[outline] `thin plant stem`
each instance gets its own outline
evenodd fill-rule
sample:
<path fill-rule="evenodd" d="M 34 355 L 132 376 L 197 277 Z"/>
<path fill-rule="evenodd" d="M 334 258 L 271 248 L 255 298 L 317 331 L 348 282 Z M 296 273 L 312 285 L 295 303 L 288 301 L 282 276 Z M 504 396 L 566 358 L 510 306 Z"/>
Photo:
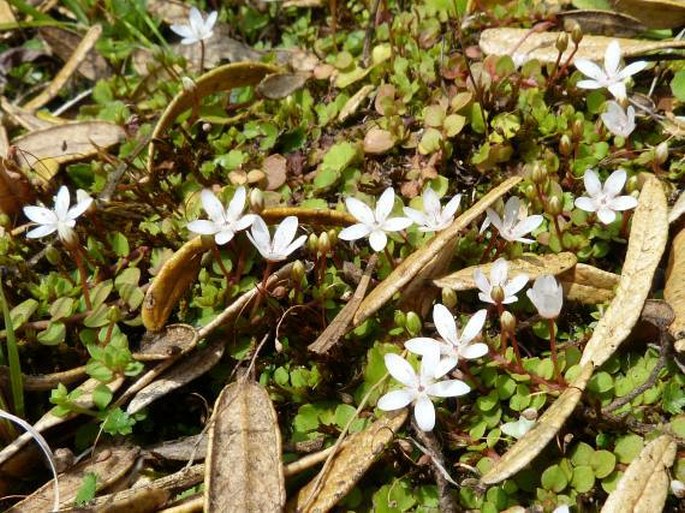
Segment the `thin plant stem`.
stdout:
<path fill-rule="evenodd" d="M 204 71 L 205 51 L 206 51 L 205 44 L 204 40 L 200 40 L 200 47 L 201 51 L 200 58 L 200 75 L 202 75 Z"/>
<path fill-rule="evenodd" d="M 215 259 L 217 263 L 225 277 L 227 281 L 227 286 L 232 282 L 233 278 L 228 270 L 224 265 L 222 260 L 221 253 L 215 243 L 212 247 L 212 251 Z"/>
<path fill-rule="evenodd" d="M 81 249 L 78 247 L 74 247 L 72 251 L 78 270 L 82 288 L 84 299 L 85 304 L 87 310 L 92 310 L 92 305 L 89 292 L 87 271 L 81 253 Z"/>
<path fill-rule="evenodd" d="M 553 366 L 553 370 L 555 379 L 561 384 L 561 378 L 558 363 L 557 357 L 556 340 L 556 332 L 555 323 L 553 319 L 548 319 L 549 330 L 550 334 L 550 347 L 551 355 Z"/>
<path fill-rule="evenodd" d="M 395 262 L 389 249 L 387 245 L 386 245 L 384 249 L 385 254 L 388 261 L 388 262 L 393 270 L 395 269 Z"/>
<path fill-rule="evenodd" d="M 2 304 L 2 311 L 6 328 L 7 350 L 7 360 L 9 367 L 12 398 L 15 413 L 20 417 L 25 417 L 23 389 L 23 382 L 20 359 L 13 325 L 8 306 L 4 293 L 4 288 L 0 281 L 0 301 Z M 4 354 L 0 349 L 0 356 L 4 365 L 5 361 Z"/>

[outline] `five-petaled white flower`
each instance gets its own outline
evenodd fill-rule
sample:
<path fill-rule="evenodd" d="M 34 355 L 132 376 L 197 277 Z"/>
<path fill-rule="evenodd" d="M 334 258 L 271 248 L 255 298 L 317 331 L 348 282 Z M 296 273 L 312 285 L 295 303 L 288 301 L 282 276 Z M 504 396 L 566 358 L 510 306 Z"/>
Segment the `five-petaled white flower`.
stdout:
<path fill-rule="evenodd" d="M 505 203 L 503 219 L 492 209 L 488 208 L 486 211 L 486 220 L 481 229 L 481 233 L 491 222 L 503 238 L 510 242 L 516 242 L 533 243 L 534 239 L 524 238 L 524 236 L 537 228 L 543 222 L 543 215 L 527 215 L 527 209 L 518 197 L 513 196 Z"/>
<path fill-rule="evenodd" d="M 482 330 L 487 314 L 485 309 L 478 310 L 468 321 L 460 335 L 458 331 L 456 321 L 448 309 L 443 304 L 435 304 L 433 311 L 433 321 L 441 339 L 426 337 L 416 337 L 405 342 L 405 347 L 410 351 L 416 354 L 425 355 L 434 347 L 438 347 L 442 355 L 446 356 L 446 360 L 454 366 L 458 363 L 459 358 L 472 359 L 478 358 L 488 353 L 488 346 L 481 342 L 473 342 Z"/>
<path fill-rule="evenodd" d="M 82 215 L 91 205 L 93 200 L 85 191 L 79 190 L 77 194 L 77 203 L 69 209 L 70 199 L 69 189 L 65 186 L 61 186 L 54 198 L 54 208 L 50 209 L 40 206 L 27 206 L 23 208 L 24 214 L 32 221 L 40 225 L 27 233 L 27 238 L 40 238 L 57 231 L 59 237 L 65 244 L 73 244 L 77 241 L 74 229 L 78 217 Z"/>
<path fill-rule="evenodd" d="M 619 196 L 625 184 L 627 177 L 626 172 L 622 169 L 614 171 L 607 179 L 603 186 L 600 181 L 597 173 L 592 169 L 587 169 L 584 175 L 584 182 L 586 190 L 589 196 L 584 196 L 580 197 L 575 200 L 575 206 L 587 212 L 596 212 L 599 219 L 603 224 L 611 224 L 616 218 L 616 212 L 628 210 L 636 207 L 638 203 L 636 198 L 627 195 Z"/>
<path fill-rule="evenodd" d="M 399 355 L 391 353 L 385 355 L 385 364 L 389 373 L 405 387 L 389 392 L 380 398 L 376 406 L 382 410 L 389 411 L 402 408 L 412 403 L 414 404 L 414 417 L 419 428 L 424 431 L 431 431 L 435 425 L 435 411 L 431 397 L 453 397 L 465 395 L 470 391 L 470 387 L 465 383 L 459 380 L 439 380 L 452 369 L 454 365 L 440 358 L 438 347 L 433 346 L 423 354 L 418 375 L 411 364 Z"/>
<path fill-rule="evenodd" d="M 237 188 L 226 209 L 213 192 L 207 189 L 202 190 L 201 199 L 203 207 L 211 220 L 197 220 L 190 222 L 187 226 L 190 231 L 203 235 L 213 235 L 217 245 L 223 245 L 232 240 L 236 233 L 251 226 L 257 217 L 253 214 L 243 214 L 246 201 L 246 190 L 242 186 Z"/>
<path fill-rule="evenodd" d="M 508 280 L 508 262 L 503 258 L 499 258 L 492 264 L 490 272 L 490 280 L 486 277 L 484 272 L 479 267 L 475 270 L 473 275 L 475 283 L 479 290 L 479 299 L 484 302 L 495 304 L 499 303 L 493 296 L 493 288 L 500 287 L 504 297 L 499 302 L 502 304 L 510 304 L 516 302 L 518 299 L 516 295 L 525 286 L 530 278 L 525 274 L 519 274 Z"/>
<path fill-rule="evenodd" d="M 635 109 L 630 104 L 625 111 L 618 102 L 612 101 L 608 101 L 606 111 L 600 116 L 607 129 L 613 134 L 627 139 L 636 128 L 635 117 Z"/>
<path fill-rule="evenodd" d="M 213 28 L 217 20 L 217 11 L 210 12 L 205 20 L 197 8 L 193 6 L 190 10 L 188 24 L 174 24 L 170 26 L 171 30 L 183 38 L 180 44 L 188 45 L 209 39 L 213 34 Z"/>
<path fill-rule="evenodd" d="M 272 262 L 281 261 L 287 259 L 290 254 L 302 246 L 306 240 L 306 235 L 302 235 L 293 241 L 299 224 L 296 216 L 288 216 L 278 225 L 272 240 L 268 227 L 264 221 L 260 216 L 256 216 L 250 231 L 247 235 L 251 242 L 265 259 Z"/>
<path fill-rule="evenodd" d="M 461 199 L 460 193 L 456 195 L 441 209 L 440 200 L 436 192 L 429 186 L 425 190 L 422 195 L 423 205 L 423 212 L 409 207 L 403 207 L 404 214 L 419 226 L 419 231 L 426 232 L 435 232 L 440 231 L 446 228 L 452 223 Z"/>
<path fill-rule="evenodd" d="M 526 293 L 529 298 L 538 311 L 539 315 L 547 319 L 554 319 L 559 316 L 563 303 L 563 289 L 553 275 L 547 274 L 538 277 L 531 288 Z"/>
<path fill-rule="evenodd" d="M 609 91 L 617 100 L 622 101 L 627 98 L 626 87 L 626 81 L 633 75 L 643 70 L 647 66 L 647 62 L 643 61 L 634 62 L 622 69 L 620 68 L 621 50 L 618 41 L 614 40 L 606 47 L 604 59 L 604 69 L 592 61 L 585 59 L 575 59 L 574 63 L 577 69 L 590 79 L 578 81 L 577 86 L 584 89 L 594 89 L 607 88 Z"/>
<path fill-rule="evenodd" d="M 388 218 L 394 205 L 395 194 L 393 188 L 387 188 L 378 200 L 374 211 L 367 205 L 358 199 L 350 197 L 346 199 L 346 206 L 348 210 L 359 222 L 342 230 L 339 234 L 340 239 L 350 241 L 368 237 L 371 248 L 377 252 L 383 251 L 387 243 L 387 232 L 396 232 L 406 228 L 412 224 L 412 220 L 405 217 L 398 217 Z"/>

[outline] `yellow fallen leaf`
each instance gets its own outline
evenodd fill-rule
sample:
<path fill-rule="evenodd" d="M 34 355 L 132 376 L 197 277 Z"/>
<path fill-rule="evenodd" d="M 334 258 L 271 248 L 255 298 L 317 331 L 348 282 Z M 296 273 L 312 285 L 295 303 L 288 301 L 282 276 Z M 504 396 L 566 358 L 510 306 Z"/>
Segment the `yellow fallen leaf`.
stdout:
<path fill-rule="evenodd" d="M 685 24 L 685 5 L 682 1 L 672 0 L 612 0 L 613 8 L 620 12 L 626 13 L 638 19 L 649 28 L 660 28 L 665 29 L 679 27 Z"/>
<path fill-rule="evenodd" d="M 666 283 L 664 289 L 664 298 L 672 308 L 675 316 L 673 323 L 669 326 L 669 331 L 674 338 L 681 339 L 685 337 L 685 228 L 674 237 L 671 247 L 666 277 Z"/>
<path fill-rule="evenodd" d="M 564 290 L 564 294 L 567 299 L 585 304 L 599 304 L 611 300 L 614 296 L 614 292 L 619 282 L 620 276 L 613 273 L 602 270 L 590 265 L 581 263 L 578 263 L 567 271 L 560 274 L 558 279 Z"/>

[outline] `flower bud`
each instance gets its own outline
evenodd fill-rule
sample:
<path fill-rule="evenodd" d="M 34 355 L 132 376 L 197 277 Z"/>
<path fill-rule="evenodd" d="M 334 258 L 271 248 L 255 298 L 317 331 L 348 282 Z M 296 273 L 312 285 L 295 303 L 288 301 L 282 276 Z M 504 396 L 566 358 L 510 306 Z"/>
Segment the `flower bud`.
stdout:
<path fill-rule="evenodd" d="M 260 189 L 256 188 L 250 191 L 249 202 L 251 210 L 257 214 L 260 214 L 264 209 L 265 205 L 263 192 Z"/>
<path fill-rule="evenodd" d="M 668 158 L 668 144 L 665 140 L 656 146 L 655 153 L 655 161 L 657 165 L 661 165 L 665 163 Z"/>
<path fill-rule="evenodd" d="M 628 178 L 628 179 L 625 186 L 626 190 L 627 193 L 631 194 L 634 192 L 638 191 L 639 181 L 638 177 L 637 175 L 633 175 Z"/>
<path fill-rule="evenodd" d="M 562 156 L 568 157 L 572 152 L 572 143 L 570 138 L 567 134 L 563 134 L 560 139 L 559 144 L 559 151 Z"/>
<path fill-rule="evenodd" d="M 330 241 L 330 245 L 332 249 L 337 243 L 338 241 L 338 233 L 336 229 L 331 229 L 327 232 Z"/>
<path fill-rule="evenodd" d="M 573 43 L 577 46 L 581 41 L 583 38 L 583 33 L 582 29 L 578 23 L 575 23 L 571 32 L 571 39 Z"/>
<path fill-rule="evenodd" d="M 531 176 L 532 181 L 536 184 L 540 185 L 544 184 L 547 178 L 547 171 L 545 167 L 539 163 L 535 163 Z"/>
<path fill-rule="evenodd" d="M 48 261 L 51 265 L 56 266 L 61 262 L 61 253 L 50 243 L 46 248 L 45 256 Z"/>
<path fill-rule="evenodd" d="M 206 133 L 210 132 L 212 128 L 212 124 L 208 122 L 204 122 L 202 125 L 202 131 Z"/>
<path fill-rule="evenodd" d="M 396 326 L 404 328 L 406 325 L 406 314 L 402 311 L 397 309 L 394 313 L 394 322 Z"/>
<path fill-rule="evenodd" d="M 530 407 L 525 409 L 521 412 L 521 416 L 527 420 L 531 421 L 535 421 L 538 417 L 538 413 L 536 409 Z"/>
<path fill-rule="evenodd" d="M 505 292 L 503 288 L 499 285 L 495 285 L 492 289 L 490 293 L 492 300 L 496 302 L 494 303 L 500 304 L 504 301 L 505 297 Z"/>
<path fill-rule="evenodd" d="M 303 279 L 305 275 L 306 270 L 305 266 L 302 261 L 298 260 L 293 263 L 291 270 L 290 278 L 293 283 L 297 285 L 301 284 Z"/>
<path fill-rule="evenodd" d="M 406 320 L 405 327 L 408 332 L 411 336 L 416 336 L 421 333 L 422 323 L 420 318 L 415 312 L 411 311 L 406 314 Z"/>
<path fill-rule="evenodd" d="M 556 40 L 556 45 L 555 43 L 556 48 L 560 54 L 564 53 L 568 47 L 568 34 L 565 32 L 561 32 L 563 33 L 560 33 Z"/>
<path fill-rule="evenodd" d="M 677 499 L 685 499 L 685 483 L 679 480 L 671 480 L 670 485 L 671 492 Z"/>
<path fill-rule="evenodd" d="M 324 232 L 319 235 L 319 238 L 317 248 L 319 254 L 323 256 L 329 252 L 331 248 L 330 240 L 327 232 Z"/>
<path fill-rule="evenodd" d="M 573 139 L 579 140 L 583 137 L 584 131 L 584 124 L 583 120 L 579 119 L 575 119 L 572 123 L 571 127 L 572 135 Z"/>
<path fill-rule="evenodd" d="M 115 323 L 120 321 L 123 317 L 123 316 L 120 310 L 117 306 L 110 306 L 107 313 L 107 320 L 111 323 Z"/>
<path fill-rule="evenodd" d="M 318 249 L 318 238 L 316 234 L 312 233 L 309 237 L 306 244 L 306 247 L 308 251 L 314 254 L 316 254 L 316 253 Z"/>
<path fill-rule="evenodd" d="M 531 184 L 529 184 L 525 186 L 524 185 L 523 192 L 526 198 L 530 200 L 535 200 L 533 199 L 537 198 L 537 193 L 534 186 Z"/>
<path fill-rule="evenodd" d="M 554 216 L 557 216 L 561 214 L 563 210 L 563 204 L 560 197 L 556 196 L 552 196 L 549 200 L 547 206 L 548 213 Z"/>
<path fill-rule="evenodd" d="M 11 224 L 11 220 L 9 216 L 7 214 L 1 213 L 0 214 L 0 227 L 2 227 L 9 228 Z"/>
<path fill-rule="evenodd" d="M 512 313 L 508 311 L 504 311 L 500 317 L 500 323 L 503 331 L 511 333 L 515 332 L 516 326 L 516 322 L 517 324 L 516 318 Z"/>
<path fill-rule="evenodd" d="M 451 288 L 447 287 L 443 287 L 441 290 L 441 294 L 442 302 L 447 308 L 454 308 L 457 304 L 457 295 L 455 290 Z"/>

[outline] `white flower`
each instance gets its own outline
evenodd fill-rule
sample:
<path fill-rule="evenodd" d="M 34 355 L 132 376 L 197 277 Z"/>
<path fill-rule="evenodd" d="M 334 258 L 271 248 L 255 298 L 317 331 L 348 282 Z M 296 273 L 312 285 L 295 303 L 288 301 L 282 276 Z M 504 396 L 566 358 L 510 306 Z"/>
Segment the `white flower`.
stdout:
<path fill-rule="evenodd" d="M 187 226 L 190 231 L 203 235 L 213 235 L 217 245 L 223 245 L 232 240 L 236 233 L 251 226 L 257 217 L 253 214 L 243 215 L 246 199 L 246 190 L 241 185 L 235 192 L 226 210 L 214 193 L 207 189 L 202 190 L 201 199 L 203 207 L 211 220 L 197 220 L 190 222 Z"/>
<path fill-rule="evenodd" d="M 383 251 L 387 243 L 386 232 L 396 232 L 406 228 L 412 224 L 412 220 L 404 217 L 388 218 L 394 205 L 395 194 L 393 188 L 388 188 L 383 193 L 376 204 L 375 211 L 358 199 L 350 197 L 346 199 L 346 206 L 348 210 L 359 222 L 342 230 L 339 234 L 340 239 L 350 241 L 368 237 L 371 248 L 377 252 Z"/>
<path fill-rule="evenodd" d="M 500 429 L 505 434 L 513 438 L 518 439 L 522 437 L 535 426 L 537 420 L 532 420 L 528 419 L 522 415 L 517 421 L 508 422 L 502 425 Z"/>
<path fill-rule="evenodd" d="M 626 112 L 620 104 L 614 101 L 609 101 L 607 104 L 607 110 L 600 116 L 607 129 L 613 134 L 627 139 L 636 128 L 635 117 L 635 110 L 632 105 L 628 106 Z"/>
<path fill-rule="evenodd" d="M 404 214 L 419 226 L 419 231 L 426 232 L 435 232 L 440 231 L 446 228 L 452 223 L 461 199 L 460 193 L 456 195 L 441 209 L 440 199 L 437 194 L 431 187 L 427 187 L 423 193 L 422 197 L 423 203 L 423 212 L 409 207 L 403 207 Z"/>
<path fill-rule="evenodd" d="M 501 300 L 501 304 L 510 304 L 515 302 L 519 299 L 515 296 L 525 286 L 530 278 L 525 274 L 519 274 L 508 281 L 508 263 L 504 258 L 500 258 L 492 264 L 490 272 L 490 280 L 487 279 L 483 271 L 479 268 L 475 269 L 473 277 L 476 285 L 480 291 L 478 295 L 481 301 L 494 304 L 498 302 L 492 297 L 493 287 L 500 287 L 504 294 L 504 299 Z"/>
<path fill-rule="evenodd" d="M 190 8 L 189 19 L 189 24 L 174 24 L 170 26 L 171 30 L 183 38 L 180 44 L 188 45 L 209 39 L 213 34 L 213 28 L 217 20 L 218 13 L 215 11 L 210 13 L 205 20 L 199 10 L 194 6 Z"/>
<path fill-rule="evenodd" d="M 554 509 L 552 513 L 570 513 L 570 509 L 568 505 L 564 504 L 559 506 L 558 506 Z"/>
<path fill-rule="evenodd" d="M 72 244 L 76 242 L 76 235 L 73 229 L 76 223 L 76 219 L 84 213 L 91 205 L 93 200 L 86 192 L 81 190 L 77 191 L 77 203 L 69 209 L 70 199 L 69 189 L 65 186 L 61 186 L 58 192 L 54 198 L 54 209 L 49 209 L 42 206 L 27 206 L 23 208 L 24 214 L 32 221 L 40 225 L 27 233 L 27 238 L 38 238 L 46 236 L 56 231 L 59 237 L 63 242 Z"/>
<path fill-rule="evenodd" d="M 483 309 L 476 312 L 467 323 L 460 336 L 458 331 L 456 321 L 448 309 L 443 304 L 435 304 L 433 311 L 433 320 L 441 339 L 436 339 L 428 337 L 419 337 L 411 339 L 405 342 L 405 347 L 410 351 L 416 354 L 425 355 L 434 347 L 438 347 L 440 351 L 453 366 L 457 364 L 459 358 L 476 359 L 488 353 L 488 346 L 481 342 L 472 343 L 474 339 L 480 334 L 486 319 L 487 311 Z"/>
<path fill-rule="evenodd" d="M 388 411 L 399 409 L 414 403 L 414 417 L 419 428 L 424 431 L 431 431 L 435 425 L 435 411 L 431 397 L 453 397 L 465 395 L 470 391 L 470 387 L 465 383 L 459 380 L 439 380 L 454 366 L 449 362 L 440 359 L 440 355 L 437 347 L 432 347 L 432 350 L 427 350 L 421 361 L 419 374 L 417 374 L 411 365 L 399 355 L 391 353 L 385 355 L 385 364 L 389 373 L 398 381 L 403 384 L 404 388 L 389 392 L 380 398 L 377 405 L 381 410 Z"/>
<path fill-rule="evenodd" d="M 542 317 L 548 319 L 554 319 L 559 316 L 563 303 L 563 289 L 553 275 L 546 274 L 538 277 L 535 281 L 531 289 L 525 292 Z"/>
<path fill-rule="evenodd" d="M 647 62 L 643 61 L 638 61 L 631 64 L 620 70 L 621 50 L 618 41 L 614 40 L 606 48 L 604 59 L 604 69 L 592 61 L 585 59 L 575 59 L 574 63 L 577 69 L 589 78 L 589 80 L 582 80 L 577 83 L 577 87 L 585 89 L 594 89 L 607 88 L 612 95 L 619 101 L 625 100 L 627 97 L 625 82 L 633 75 L 643 70 L 647 66 Z"/>
<path fill-rule="evenodd" d="M 685 483 L 679 480 L 670 480 L 670 489 L 672 494 L 676 497 L 680 499 L 685 499 Z"/>
<path fill-rule="evenodd" d="M 503 219 L 493 210 L 489 208 L 486 211 L 487 218 L 481 230 L 481 233 L 491 222 L 503 238 L 510 242 L 515 242 L 534 243 L 533 239 L 524 238 L 523 236 L 534 230 L 543 222 L 543 215 L 527 215 L 527 209 L 522 203 L 518 197 L 512 197 L 505 203 Z"/>
<path fill-rule="evenodd" d="M 618 196 L 625 184 L 627 177 L 626 172 L 620 169 L 613 172 L 602 186 L 597 173 L 592 169 L 587 169 L 584 175 L 584 183 L 588 196 L 584 196 L 580 197 L 575 200 L 575 206 L 587 212 L 596 212 L 599 219 L 603 224 L 611 224 L 616 218 L 616 212 L 628 210 L 637 206 L 637 199 L 627 195 L 622 196 Z"/>
<path fill-rule="evenodd" d="M 251 242 L 265 259 L 272 262 L 285 260 L 293 252 L 302 246 L 306 240 L 306 235 L 302 235 L 293 241 L 299 224 L 296 216 L 288 216 L 279 224 L 272 239 L 268 227 L 264 221 L 260 216 L 256 216 L 250 231 L 247 235 Z"/>

